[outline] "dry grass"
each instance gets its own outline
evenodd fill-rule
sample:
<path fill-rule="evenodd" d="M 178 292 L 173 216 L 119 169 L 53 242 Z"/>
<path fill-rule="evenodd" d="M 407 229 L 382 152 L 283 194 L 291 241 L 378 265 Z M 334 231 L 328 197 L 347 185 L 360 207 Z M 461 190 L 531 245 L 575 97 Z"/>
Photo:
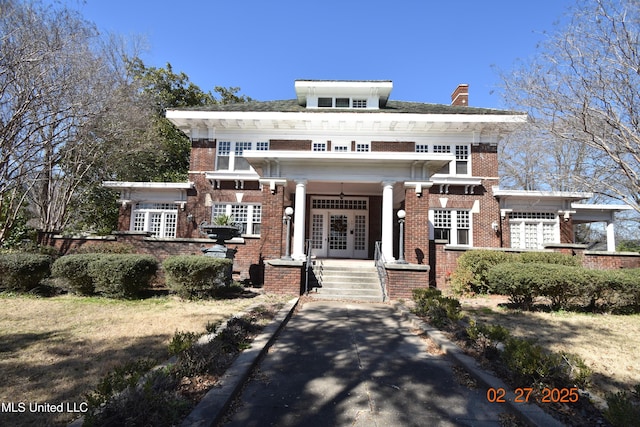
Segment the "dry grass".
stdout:
<path fill-rule="evenodd" d="M 563 351 L 579 355 L 593 371 L 591 391 L 602 398 L 606 392 L 628 390 L 640 383 L 640 315 L 623 315 L 589 314 L 566 312 L 524 312 L 508 309 L 498 303 L 506 300 L 479 297 L 474 299 L 461 301 L 464 312 L 480 321 L 502 325 L 508 328 L 514 336 L 535 339 L 550 350 L 558 352 Z"/>
<path fill-rule="evenodd" d="M 208 323 L 217 323 L 252 305 L 277 299 L 267 295 L 227 300 L 189 302 L 170 297 L 154 298 L 135 301 L 125 301 L 69 296 L 42 298 L 2 295 L 0 299 L 0 378 L 4 379 L 0 393 L 0 402 L 23 402 L 28 406 L 25 413 L 0 413 L 0 425 L 41 425 L 66 422 L 73 418 L 73 414 L 29 414 L 28 404 L 33 402 L 58 404 L 64 402 L 79 404 L 84 401 L 83 396 L 94 388 L 99 380 L 114 367 L 139 358 L 151 358 L 162 362 L 168 357 L 167 344 L 176 331 L 204 332 Z"/>

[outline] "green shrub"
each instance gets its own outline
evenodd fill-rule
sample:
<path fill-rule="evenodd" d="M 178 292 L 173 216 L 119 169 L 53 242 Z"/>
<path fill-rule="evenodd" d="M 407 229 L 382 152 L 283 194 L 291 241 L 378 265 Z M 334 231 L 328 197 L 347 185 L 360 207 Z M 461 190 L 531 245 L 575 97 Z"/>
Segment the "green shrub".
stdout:
<path fill-rule="evenodd" d="M 460 302 L 456 299 L 442 296 L 439 290 L 431 288 L 425 289 L 414 289 L 412 292 L 414 300 L 416 304 L 414 312 L 418 315 L 427 317 L 434 326 L 439 327 L 451 322 L 456 322 L 462 318 Z"/>
<path fill-rule="evenodd" d="M 582 262 L 580 258 L 572 255 L 554 252 L 522 252 L 516 256 L 517 260 L 513 260 L 518 262 L 527 263 L 558 264 L 559 265 L 582 267 Z"/>
<path fill-rule="evenodd" d="M 548 352 L 541 346 L 531 340 L 511 337 L 506 340 L 504 350 L 502 354 L 502 359 L 506 366 L 512 374 L 516 383 L 530 385 L 536 384 L 549 387 L 586 387 L 589 383 L 592 372 L 580 357 L 573 354 Z"/>
<path fill-rule="evenodd" d="M 52 275 L 57 278 L 63 281 L 65 288 L 71 292 L 82 295 L 91 295 L 95 293 L 95 287 L 93 279 L 89 273 L 89 264 L 102 256 L 99 254 L 88 253 L 86 254 L 70 255 L 64 256 L 56 260 L 52 266 Z"/>
<path fill-rule="evenodd" d="M 608 407 L 603 412 L 606 419 L 615 427 L 625 427 L 640 426 L 640 406 L 635 405 L 632 400 L 626 392 L 623 391 L 615 393 L 610 393 L 606 395 L 606 399 Z"/>
<path fill-rule="evenodd" d="M 168 257 L 163 263 L 167 284 L 171 290 L 183 298 L 192 299 L 209 298 L 215 296 L 216 289 L 228 283 L 229 270 L 232 265 L 232 260 L 227 259 L 193 255 Z"/>
<path fill-rule="evenodd" d="M 51 268 L 52 260 L 51 256 L 29 253 L 6 253 L 0 255 L 0 289 L 21 292 L 28 292 L 38 287 L 43 279 L 49 277 Z"/>
<path fill-rule="evenodd" d="M 200 335 L 193 332 L 176 332 L 169 343 L 168 348 L 169 354 L 173 356 L 181 353 L 192 346 L 196 342 Z"/>
<path fill-rule="evenodd" d="M 497 265 L 490 269 L 487 275 L 487 279 L 493 292 L 498 294 L 505 295 L 509 297 L 510 302 L 523 309 L 528 309 L 532 308 L 534 300 L 538 295 L 539 290 L 535 285 L 534 278 L 538 273 L 538 264 L 508 263 Z"/>
<path fill-rule="evenodd" d="M 490 291 L 488 285 L 487 276 L 488 272 L 493 266 L 514 260 L 514 254 L 501 251 L 485 250 L 472 250 L 466 252 L 459 257 L 457 261 L 457 267 L 451 277 L 451 284 L 452 288 L 455 292 L 464 294 L 469 293 L 487 293 Z"/>
<path fill-rule="evenodd" d="M 156 258 L 148 255 L 139 255 L 103 254 L 99 257 L 88 264 L 88 271 L 95 285 L 95 291 L 105 296 L 115 298 L 131 298 L 139 296 L 142 290 L 150 287 L 150 282 L 157 270 L 158 264 Z"/>

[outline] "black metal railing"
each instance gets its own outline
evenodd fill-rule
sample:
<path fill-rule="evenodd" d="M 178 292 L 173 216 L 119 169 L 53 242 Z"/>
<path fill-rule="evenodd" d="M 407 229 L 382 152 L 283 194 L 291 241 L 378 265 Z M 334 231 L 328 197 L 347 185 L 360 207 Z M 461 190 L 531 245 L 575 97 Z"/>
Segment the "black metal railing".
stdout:
<path fill-rule="evenodd" d="M 383 302 L 387 300 L 386 286 L 387 282 L 387 272 L 385 266 L 385 259 L 381 249 L 381 242 L 376 240 L 375 247 L 374 260 L 378 275 L 382 292 Z"/>

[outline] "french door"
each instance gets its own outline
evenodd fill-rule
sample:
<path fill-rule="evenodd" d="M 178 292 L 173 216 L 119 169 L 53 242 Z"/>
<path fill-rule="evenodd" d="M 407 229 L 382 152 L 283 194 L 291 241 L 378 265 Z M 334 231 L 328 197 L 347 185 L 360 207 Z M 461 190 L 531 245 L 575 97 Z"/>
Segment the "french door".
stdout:
<path fill-rule="evenodd" d="M 366 211 L 357 212 L 346 210 L 335 211 L 323 210 L 313 210 L 311 216 L 311 236 L 312 254 L 320 257 L 339 258 L 368 258 L 368 216 Z"/>

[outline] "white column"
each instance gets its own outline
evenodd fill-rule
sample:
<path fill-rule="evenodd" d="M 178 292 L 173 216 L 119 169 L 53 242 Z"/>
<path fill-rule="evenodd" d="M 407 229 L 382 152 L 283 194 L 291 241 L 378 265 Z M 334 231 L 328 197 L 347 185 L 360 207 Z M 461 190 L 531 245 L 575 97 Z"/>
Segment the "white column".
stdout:
<path fill-rule="evenodd" d="M 382 225 L 381 248 L 383 256 L 387 262 L 394 261 L 393 252 L 393 183 L 387 182 L 383 182 L 382 209 Z"/>
<path fill-rule="evenodd" d="M 613 220 L 609 220 L 611 221 L 607 221 L 606 231 L 607 237 L 607 251 L 610 252 L 615 252 L 616 250 L 615 240 L 614 225 Z"/>
<path fill-rule="evenodd" d="M 300 259 L 305 259 L 304 243 L 305 245 L 305 231 L 306 185 L 307 181 L 296 181 L 295 203 L 294 222 L 293 248 L 292 253 L 292 258 L 302 260 Z"/>

